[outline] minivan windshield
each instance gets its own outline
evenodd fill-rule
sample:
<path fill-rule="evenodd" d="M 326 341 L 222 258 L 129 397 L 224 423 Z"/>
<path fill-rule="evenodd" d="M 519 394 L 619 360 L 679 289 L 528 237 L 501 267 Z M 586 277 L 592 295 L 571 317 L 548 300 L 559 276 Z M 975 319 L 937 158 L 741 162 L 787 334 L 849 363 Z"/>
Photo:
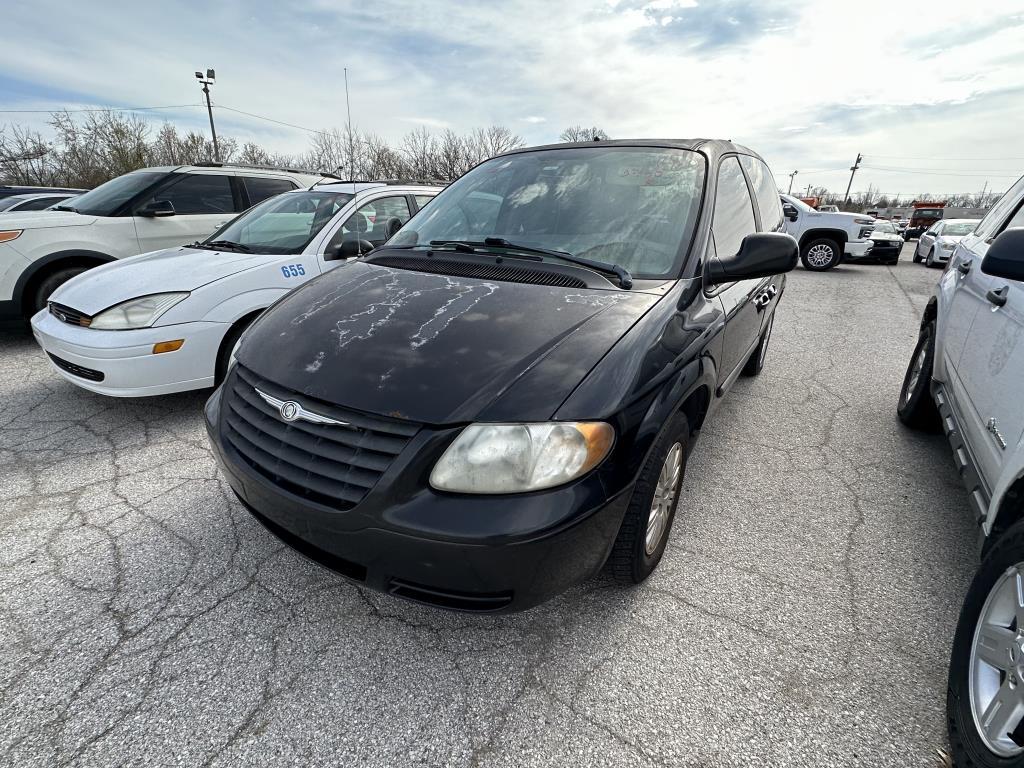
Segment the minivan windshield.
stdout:
<path fill-rule="evenodd" d="M 115 178 L 90 191 L 63 202 L 54 207 L 54 210 L 68 210 L 90 215 L 105 216 L 113 215 L 119 208 L 140 192 L 166 176 L 166 172 L 136 171 Z"/>
<path fill-rule="evenodd" d="M 297 191 L 282 194 L 268 199 L 250 209 L 227 224 L 204 241 L 204 245 L 222 245 L 254 253 L 277 254 L 296 254 L 302 252 L 309 243 L 354 196 L 349 193 L 322 191 Z"/>
<path fill-rule="evenodd" d="M 704 188 L 705 158 L 696 152 L 678 149 L 597 145 L 518 153 L 494 158 L 476 167 L 439 194 L 434 201 L 386 244 L 397 247 L 425 246 L 442 241 L 484 242 L 485 238 L 498 238 L 521 246 L 567 252 L 576 256 L 621 266 L 636 278 L 658 279 L 677 276 L 691 239 Z M 541 254 L 544 261 L 558 259 Z"/>

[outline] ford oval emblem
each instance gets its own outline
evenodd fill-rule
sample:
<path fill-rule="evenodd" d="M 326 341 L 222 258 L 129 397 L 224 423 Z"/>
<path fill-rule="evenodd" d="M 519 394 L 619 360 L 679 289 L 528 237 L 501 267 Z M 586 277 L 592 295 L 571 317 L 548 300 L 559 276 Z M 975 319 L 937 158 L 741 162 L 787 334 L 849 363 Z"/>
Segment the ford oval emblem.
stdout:
<path fill-rule="evenodd" d="M 279 412 L 282 419 L 287 422 L 294 422 L 298 417 L 300 413 L 300 405 L 294 401 L 285 401 L 280 405 Z"/>

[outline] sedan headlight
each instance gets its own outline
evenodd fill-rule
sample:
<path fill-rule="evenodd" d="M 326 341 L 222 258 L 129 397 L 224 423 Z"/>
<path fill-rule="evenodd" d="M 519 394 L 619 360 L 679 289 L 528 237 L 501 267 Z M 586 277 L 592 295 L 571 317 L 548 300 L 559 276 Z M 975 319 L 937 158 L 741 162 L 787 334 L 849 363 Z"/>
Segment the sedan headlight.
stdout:
<path fill-rule="evenodd" d="M 170 292 L 139 297 L 118 304 L 103 311 L 94 317 L 89 325 L 91 329 L 112 330 L 123 330 L 143 328 L 150 326 L 163 314 L 172 307 L 190 295 L 188 292 Z"/>
<path fill-rule="evenodd" d="M 439 490 L 466 493 L 489 494 L 515 493 L 539 490 L 563 484 L 581 476 L 593 468 L 607 456 L 614 441 L 614 430 L 609 424 L 601 422 L 550 422 L 529 424 L 476 424 L 466 427 L 445 452 L 430 474 L 430 485 Z"/>
<path fill-rule="evenodd" d="M 938 244 L 940 249 L 947 250 L 952 250 L 956 243 L 950 242 L 940 241 Z"/>

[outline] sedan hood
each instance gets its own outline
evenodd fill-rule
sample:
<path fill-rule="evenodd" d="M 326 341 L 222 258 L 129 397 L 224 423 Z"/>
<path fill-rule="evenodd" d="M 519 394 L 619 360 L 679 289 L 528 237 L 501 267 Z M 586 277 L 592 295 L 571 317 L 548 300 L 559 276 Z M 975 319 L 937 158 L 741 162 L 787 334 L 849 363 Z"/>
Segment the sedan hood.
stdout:
<path fill-rule="evenodd" d="M 278 256 L 215 251 L 186 247 L 178 247 L 139 255 L 112 262 L 90 270 L 62 285 L 50 298 L 54 301 L 91 315 L 126 300 L 150 294 L 168 292 L 189 292 L 214 281 L 282 257 Z"/>
<path fill-rule="evenodd" d="M 45 211 L 0 213 L 0 230 L 12 230 L 16 229 L 27 230 L 61 227 L 91 225 L 98 217 L 71 212 L 59 211 Z"/>
<path fill-rule="evenodd" d="M 658 301 L 658 296 L 636 292 L 580 289 L 481 280 L 402 270 L 354 261 L 306 284 L 273 306 L 248 331 L 238 355 L 239 362 L 263 378 L 306 396 L 357 410 L 434 424 L 470 422 L 528 371 L 535 371 L 547 363 L 559 369 L 544 377 L 547 386 L 530 406 L 550 416 L 608 350 L 610 344 L 572 344 L 584 325 L 607 322 L 615 339 Z"/>

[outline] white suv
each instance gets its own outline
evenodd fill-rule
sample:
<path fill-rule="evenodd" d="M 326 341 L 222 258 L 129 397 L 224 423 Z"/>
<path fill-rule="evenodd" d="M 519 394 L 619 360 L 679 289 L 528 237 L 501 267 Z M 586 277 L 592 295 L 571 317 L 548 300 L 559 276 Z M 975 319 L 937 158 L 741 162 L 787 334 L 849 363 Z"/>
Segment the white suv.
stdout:
<path fill-rule="evenodd" d="M 902 421 L 914 427 L 941 426 L 953 448 L 954 462 L 967 487 L 971 515 L 979 527 L 979 546 L 984 558 L 963 605 L 951 657 L 947 704 L 949 735 L 957 766 L 1024 766 L 1024 177 L 1000 199 L 974 231 L 955 243 L 945 270 L 925 311 L 918 341 L 905 378 L 897 410 Z"/>
<path fill-rule="evenodd" d="M 128 173 L 47 211 L 4 215 L 0 220 L 0 321 L 27 318 L 44 306 L 52 291 L 70 278 L 93 267 L 128 256 L 180 245 L 206 237 L 239 213 L 271 196 L 317 183 L 325 175 L 300 171 L 220 164 L 197 166 L 155 167 Z"/>
<path fill-rule="evenodd" d="M 440 187 L 393 183 L 327 183 L 270 198 L 230 222 L 202 243 L 139 255 L 98 267 L 68 281 L 53 293 L 47 307 L 31 318 L 32 331 L 57 373 L 76 385 L 102 394 L 127 397 L 157 395 L 212 386 L 223 378 L 244 330 L 269 305 L 304 283 L 381 245 L 440 191 Z"/>
<path fill-rule="evenodd" d="M 874 218 L 866 215 L 837 212 L 824 212 L 813 209 L 802 201 L 790 195 L 782 194 L 781 198 L 786 219 L 785 232 L 795 237 L 799 242 L 801 261 L 806 269 L 814 271 L 825 271 L 837 266 L 845 257 L 855 259 L 868 257 L 873 245 L 870 236 L 875 222 Z"/>

